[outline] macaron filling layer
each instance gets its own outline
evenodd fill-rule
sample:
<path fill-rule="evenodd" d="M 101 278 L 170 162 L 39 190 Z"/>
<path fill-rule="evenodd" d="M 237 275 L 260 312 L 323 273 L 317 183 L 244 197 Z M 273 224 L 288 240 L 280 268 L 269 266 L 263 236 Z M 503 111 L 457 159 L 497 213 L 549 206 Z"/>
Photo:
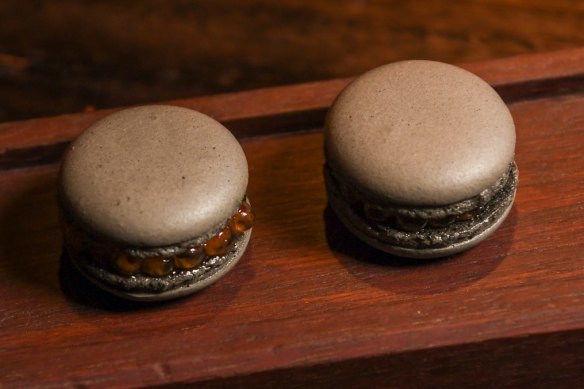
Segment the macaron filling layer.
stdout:
<path fill-rule="evenodd" d="M 172 246 L 157 248 L 124 248 L 94 239 L 63 218 L 63 227 L 67 252 L 81 261 L 80 266 L 102 281 L 129 290 L 140 289 L 154 291 L 164 291 L 185 283 L 193 281 L 193 277 L 200 278 L 206 273 L 228 261 L 231 253 L 239 249 L 253 225 L 254 217 L 249 201 L 246 196 L 235 214 L 217 232 L 204 242 L 193 241 Z"/>
<path fill-rule="evenodd" d="M 424 249 L 445 247 L 471 238 L 487 229 L 507 208 L 513 199 L 518 179 L 517 167 L 513 161 L 496 183 L 472 198 L 439 207 L 410 207 L 398 204 L 384 203 L 374 196 L 345 181 L 341 181 L 329 165 L 325 165 L 325 175 L 330 204 L 333 208 L 344 220 L 372 238 L 398 247 Z"/>

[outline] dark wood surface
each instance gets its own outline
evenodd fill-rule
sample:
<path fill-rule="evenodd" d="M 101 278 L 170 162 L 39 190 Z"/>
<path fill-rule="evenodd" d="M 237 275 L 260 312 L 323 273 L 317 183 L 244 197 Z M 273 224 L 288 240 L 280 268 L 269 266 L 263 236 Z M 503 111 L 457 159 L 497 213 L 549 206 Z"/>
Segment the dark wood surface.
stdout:
<path fill-rule="evenodd" d="M 239 136 L 251 167 L 249 193 L 258 216 L 251 244 L 238 266 L 221 281 L 196 295 L 166 304 L 147 305 L 121 301 L 90 286 L 71 267 L 61 252 L 55 193 L 58 154 L 64 144 L 104 112 L 55 117 L 0 125 L 0 277 L 0 387 L 125 387 L 198 383 L 200 387 L 429 387 L 576 387 L 584 378 L 584 124 L 584 48 L 463 65 L 496 86 L 510 106 L 518 131 L 517 153 L 520 181 L 516 203 L 508 219 L 492 237 L 467 253 L 437 261 L 417 262 L 391 257 L 369 248 L 350 236 L 327 207 L 321 171 L 323 161 L 321 124 L 325 110 L 347 79 L 185 100 L 174 103 L 199 109 L 220 119 Z"/>
<path fill-rule="evenodd" d="M 286 0 L 145 0 L 133 2 L 110 0 L 83 2 L 72 0 L 42 0 L 28 1 L 2 0 L 0 6 L 0 121 L 6 121 L 202 95 L 333 78 L 354 76 L 381 64 L 401 59 L 422 58 L 458 63 L 584 46 L 584 4 L 576 0 L 468 0 L 464 1 L 388 0 L 318 0 L 308 1 Z"/>

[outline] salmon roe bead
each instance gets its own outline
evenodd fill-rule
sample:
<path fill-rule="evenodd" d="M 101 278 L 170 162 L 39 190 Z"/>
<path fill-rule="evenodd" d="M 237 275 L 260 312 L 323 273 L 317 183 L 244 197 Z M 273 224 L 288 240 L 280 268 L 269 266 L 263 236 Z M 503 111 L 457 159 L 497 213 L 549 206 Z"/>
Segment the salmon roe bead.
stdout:
<path fill-rule="evenodd" d="M 121 253 L 117 255 L 114 262 L 115 268 L 121 273 L 127 275 L 131 275 L 136 273 L 140 269 L 142 260 L 140 258 L 129 255 L 125 253 Z"/>
<path fill-rule="evenodd" d="M 251 210 L 250 203 L 244 202 L 238 211 L 233 217 L 230 222 L 229 226 L 232 232 L 236 234 L 241 234 L 250 229 L 253 225 L 254 219 L 255 217 Z"/>
<path fill-rule="evenodd" d="M 230 228 L 226 227 L 215 236 L 210 239 L 204 246 L 205 253 L 209 256 L 217 256 L 224 255 L 227 251 L 231 242 L 231 233 Z"/>
<path fill-rule="evenodd" d="M 447 216 L 440 219 L 432 219 L 428 220 L 428 225 L 433 228 L 441 228 L 446 227 L 450 225 L 456 220 L 456 216 Z"/>
<path fill-rule="evenodd" d="M 467 211 L 457 216 L 456 219 L 458 221 L 467 221 L 473 218 L 476 214 L 476 210 L 470 210 L 472 211 Z"/>
<path fill-rule="evenodd" d="M 202 245 L 190 248 L 185 252 L 178 255 L 174 257 L 174 263 L 177 268 L 188 270 L 197 267 L 201 263 L 205 256 L 205 251 Z"/>
<path fill-rule="evenodd" d="M 424 219 L 419 219 L 407 217 L 399 215 L 395 215 L 395 222 L 397 226 L 400 230 L 412 232 L 420 230 L 425 227 L 427 221 Z"/>
<path fill-rule="evenodd" d="M 173 264 L 171 259 L 159 257 L 150 257 L 144 259 L 141 266 L 142 272 L 150 276 L 157 277 L 161 277 L 167 275 L 173 271 Z"/>

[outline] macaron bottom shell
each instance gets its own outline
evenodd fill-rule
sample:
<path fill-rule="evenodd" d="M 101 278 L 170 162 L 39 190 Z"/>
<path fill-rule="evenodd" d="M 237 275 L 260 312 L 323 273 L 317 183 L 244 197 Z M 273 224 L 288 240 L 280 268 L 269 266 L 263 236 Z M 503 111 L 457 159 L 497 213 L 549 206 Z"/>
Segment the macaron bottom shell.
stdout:
<path fill-rule="evenodd" d="M 514 200 L 518 178 L 517 169 L 514 164 L 510 177 L 507 183 L 492 201 L 487 204 L 482 212 L 471 219 L 462 221 L 444 228 L 436 227 L 437 228 L 427 227 L 419 231 L 405 231 L 379 226 L 373 221 L 357 213 L 342 195 L 341 191 L 337 188 L 338 182 L 325 172 L 325 179 L 330 207 L 349 231 L 363 242 L 375 248 L 393 255 L 409 258 L 426 259 L 448 256 L 464 251 L 478 244 L 492 234 L 501 224 L 510 212 Z"/>
<path fill-rule="evenodd" d="M 401 257 L 415 259 L 430 259 L 448 256 L 460 253 L 469 249 L 477 245 L 490 236 L 501 225 L 508 215 L 512 207 L 512 200 L 503 211 L 503 212 L 492 224 L 483 231 L 470 239 L 460 242 L 452 244 L 446 247 L 438 248 L 415 249 L 396 246 L 380 241 L 366 234 L 341 212 L 334 211 L 335 213 L 352 234 L 368 245 L 389 254 Z"/>
<path fill-rule="evenodd" d="M 162 290 L 149 290 L 145 287 L 125 289 L 120 283 L 128 279 L 112 273 L 77 258 L 71 258 L 76 267 L 87 279 L 100 288 L 116 296 L 135 301 L 164 301 L 179 298 L 196 292 L 216 282 L 231 270 L 237 263 L 243 255 L 248 245 L 252 231 L 252 227 L 234 240 L 232 247 L 224 256 L 215 257 L 195 270 L 182 273 L 181 279 L 177 279 L 170 276 L 159 278 L 154 278 L 150 280 L 167 284 L 166 289 Z M 141 277 L 147 285 L 149 277 Z M 133 281 L 138 279 L 134 276 Z"/>

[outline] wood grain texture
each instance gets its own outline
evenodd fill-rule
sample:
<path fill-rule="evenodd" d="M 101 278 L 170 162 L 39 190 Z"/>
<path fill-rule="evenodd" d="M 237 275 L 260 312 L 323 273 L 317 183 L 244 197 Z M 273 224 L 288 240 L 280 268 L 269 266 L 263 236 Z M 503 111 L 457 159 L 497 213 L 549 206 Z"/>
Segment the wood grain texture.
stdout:
<path fill-rule="evenodd" d="M 302 130 L 320 125 L 328 107 L 336 96 L 352 78 L 347 78 L 217 95 L 183 100 L 174 100 L 167 103 L 198 110 L 215 118 L 229 127 L 239 138 Z M 464 68 L 480 76 L 492 85 L 508 103 L 554 95 L 581 92 L 584 75 L 582 64 L 584 60 L 584 48 L 560 50 L 551 54 L 534 54 L 489 61 L 489 66 L 479 63 L 459 64 Z M 0 123 L 0 169 L 35 165 L 57 161 L 66 144 L 92 123 L 116 109 L 79 114 L 65 115 L 54 118 L 44 118 L 18 122 Z"/>
<path fill-rule="evenodd" d="M 280 112 L 322 112 L 323 104 L 346 81 L 279 88 L 277 97 L 249 101 L 248 111 L 232 103 L 233 95 L 204 98 L 182 103 L 219 108 L 223 119 L 237 117 L 242 144 L 250 165 L 249 194 L 258 216 L 250 247 L 236 268 L 216 284 L 191 297 L 165 304 L 146 305 L 121 301 L 94 288 L 76 273 L 61 253 L 55 196 L 56 164 L 0 169 L 0 387 L 82 386 L 86 387 L 171 386 L 193 383 L 209 388 L 229 386 L 254 387 L 476 387 L 574 387 L 584 379 L 584 222 L 584 83 L 581 77 L 584 65 L 574 66 L 563 52 L 541 57 L 525 57 L 467 65 L 480 74 L 491 75 L 500 89 L 513 84 L 548 85 L 546 92 L 512 99 L 510 107 L 518 129 L 517 158 L 521 180 L 514 209 L 501 228 L 488 240 L 468 252 L 444 260 L 415 262 L 387 256 L 358 242 L 340 224 L 327 207 L 322 175 L 322 130 L 307 128 L 317 117 L 300 123 L 297 131 L 285 132 L 291 123 Z M 102 113 L 10 124 L 14 137 L 5 139 L 13 150 L 29 147 L 31 132 L 46 144 L 45 124 L 53 126 L 56 142 L 64 141 Z M 254 123 L 274 118 L 271 136 L 255 136 Z M 554 79 L 571 81 L 568 88 L 551 88 Z M 532 69 L 531 82 L 513 69 Z M 498 68 L 507 70 L 509 85 L 505 78 Z M 245 96 L 263 96 L 271 90 Z"/>
<path fill-rule="evenodd" d="M 66 113 L 81 112 L 85 109 L 104 108 L 270 86 L 342 77 L 354 76 L 381 64 L 402 59 L 423 58 L 459 63 L 536 52 L 543 52 L 584 45 L 584 8 L 581 2 L 570 0 L 468 0 L 454 3 L 450 1 L 350 0 L 279 1 L 257 0 L 145 0 L 137 2 L 121 2 L 113 0 L 82 2 L 72 0 L 26 1 L 0 1 L 0 121 L 13 120 Z"/>

